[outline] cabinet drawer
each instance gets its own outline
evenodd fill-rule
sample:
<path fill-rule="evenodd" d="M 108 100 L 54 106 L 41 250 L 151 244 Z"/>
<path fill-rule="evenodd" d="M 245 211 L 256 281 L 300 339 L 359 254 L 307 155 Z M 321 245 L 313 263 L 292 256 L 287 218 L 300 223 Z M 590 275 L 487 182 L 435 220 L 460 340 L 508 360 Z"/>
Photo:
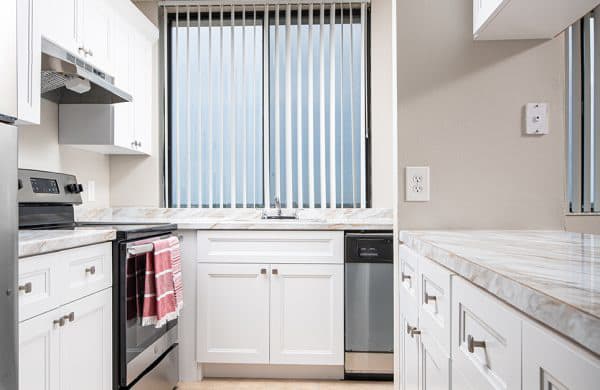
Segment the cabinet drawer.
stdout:
<path fill-rule="evenodd" d="M 343 232 L 315 231 L 302 232 L 298 231 L 198 231 L 198 262 L 221 263 L 320 263 L 343 264 Z"/>
<path fill-rule="evenodd" d="M 523 389 L 549 389 L 564 390 L 562 389 L 579 390 L 589 389 L 591 385 L 600 383 L 600 359 L 595 357 L 531 321 L 523 321 Z"/>
<path fill-rule="evenodd" d="M 400 309 L 401 314 L 409 323 L 416 323 L 418 315 L 418 299 L 419 295 L 418 274 L 418 261 L 415 253 L 407 247 L 402 245 L 399 249 L 400 270 L 399 281 Z"/>
<path fill-rule="evenodd" d="M 521 321 L 517 314 L 505 304 L 461 278 L 454 277 L 452 287 L 452 329 L 454 342 L 452 346 L 453 368 L 460 372 L 473 389 L 521 389 Z"/>
<path fill-rule="evenodd" d="M 449 356 L 450 352 L 451 330 L 451 299 L 450 290 L 452 273 L 425 257 L 420 257 L 419 262 L 419 283 L 421 287 L 421 293 L 419 297 L 419 304 L 420 324 L 424 337 L 436 342 L 443 351 Z"/>
<path fill-rule="evenodd" d="M 104 289 L 112 285 L 112 246 L 110 242 L 101 244 L 69 250 L 65 260 L 67 269 L 66 274 L 68 278 L 65 288 L 66 300 L 71 301 Z"/>
<path fill-rule="evenodd" d="M 20 258 L 18 266 L 19 272 L 18 281 L 19 311 L 19 321 L 25 320 L 34 316 L 50 310 L 60 305 L 60 286 L 61 282 L 56 271 L 54 259 L 57 254 L 48 254 L 21 259 Z"/>

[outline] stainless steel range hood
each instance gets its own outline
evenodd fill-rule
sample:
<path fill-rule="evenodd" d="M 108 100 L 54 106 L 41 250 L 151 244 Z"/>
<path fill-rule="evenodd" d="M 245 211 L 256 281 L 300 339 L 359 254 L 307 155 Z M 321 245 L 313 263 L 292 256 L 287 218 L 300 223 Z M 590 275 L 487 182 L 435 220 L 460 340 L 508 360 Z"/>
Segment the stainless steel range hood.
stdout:
<path fill-rule="evenodd" d="M 132 96 L 115 86 L 113 77 L 94 67 L 90 64 L 50 41 L 42 38 L 41 81 L 41 91 L 42 97 L 60 104 L 112 104 L 132 101 Z"/>

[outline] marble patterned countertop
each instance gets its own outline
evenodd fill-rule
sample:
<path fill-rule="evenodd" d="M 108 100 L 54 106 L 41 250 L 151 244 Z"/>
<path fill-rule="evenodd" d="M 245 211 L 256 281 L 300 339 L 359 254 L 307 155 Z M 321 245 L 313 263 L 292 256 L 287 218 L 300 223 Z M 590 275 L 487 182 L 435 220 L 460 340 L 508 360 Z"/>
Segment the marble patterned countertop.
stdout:
<path fill-rule="evenodd" d="M 400 238 L 407 246 L 447 268 L 523 312 L 524 314 L 537 320 L 600 356 L 600 235 L 583 234 L 560 231 L 401 231 Z"/>
<path fill-rule="evenodd" d="M 299 209 L 297 220 L 265 220 L 260 218 L 264 209 L 213 209 L 183 208 L 146 208 L 128 207 L 126 208 L 76 208 L 76 220 L 82 222 L 95 222 L 162 223 L 166 222 L 177 224 L 179 229 L 204 230 L 350 230 L 391 230 L 393 225 L 392 209 Z M 284 209 L 284 213 L 290 212 Z"/>
<path fill-rule="evenodd" d="M 78 228 L 74 230 L 20 230 L 19 234 L 18 253 L 19 257 L 27 257 L 71 248 L 115 240 L 116 234 L 114 229 L 100 229 Z"/>

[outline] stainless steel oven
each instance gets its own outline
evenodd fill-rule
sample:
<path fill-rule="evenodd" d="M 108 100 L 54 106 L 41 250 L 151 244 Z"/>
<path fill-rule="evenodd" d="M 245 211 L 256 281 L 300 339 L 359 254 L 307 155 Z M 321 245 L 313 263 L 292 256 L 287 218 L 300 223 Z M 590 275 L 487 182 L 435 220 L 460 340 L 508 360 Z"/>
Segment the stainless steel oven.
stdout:
<path fill-rule="evenodd" d="M 346 377 L 356 377 L 380 379 L 392 379 L 393 375 L 393 238 L 391 233 L 347 233 L 345 237 L 345 369 Z"/>
<path fill-rule="evenodd" d="M 118 262 L 114 268 L 114 280 L 118 282 L 118 288 L 114 289 L 114 308 L 118 318 L 115 322 L 115 389 L 152 389 L 150 382 L 162 389 L 169 390 L 175 387 L 178 379 L 177 344 L 177 320 L 170 321 L 164 327 L 142 326 L 142 314 L 146 266 L 145 259 L 147 253 L 153 250 L 153 241 L 169 237 L 173 233 L 165 232 L 166 226 L 161 226 L 158 231 L 137 232 L 117 239 L 115 246 L 116 253 L 114 257 Z"/>

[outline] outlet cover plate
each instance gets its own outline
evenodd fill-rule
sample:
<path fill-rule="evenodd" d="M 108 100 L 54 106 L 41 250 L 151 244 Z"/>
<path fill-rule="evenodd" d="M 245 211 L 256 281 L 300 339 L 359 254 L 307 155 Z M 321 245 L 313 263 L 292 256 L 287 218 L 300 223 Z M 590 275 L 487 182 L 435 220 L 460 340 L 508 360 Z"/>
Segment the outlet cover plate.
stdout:
<path fill-rule="evenodd" d="M 430 201 L 430 171 L 429 167 L 406 167 L 405 174 L 405 180 L 406 202 L 425 202 Z"/>

